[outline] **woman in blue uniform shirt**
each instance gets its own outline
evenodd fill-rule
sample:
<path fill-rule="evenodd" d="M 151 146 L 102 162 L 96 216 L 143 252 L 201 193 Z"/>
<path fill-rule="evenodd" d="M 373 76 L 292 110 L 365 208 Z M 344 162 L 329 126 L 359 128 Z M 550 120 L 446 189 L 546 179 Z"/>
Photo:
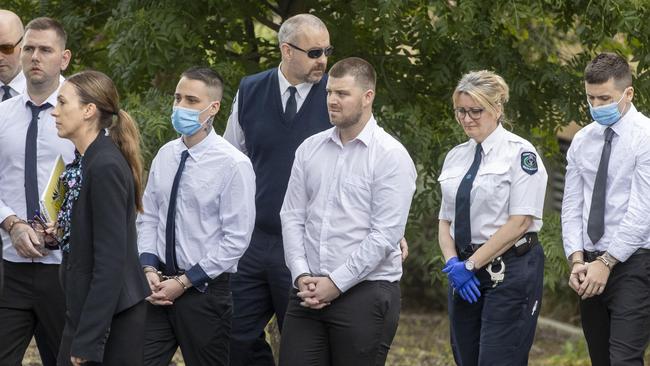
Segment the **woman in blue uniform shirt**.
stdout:
<path fill-rule="evenodd" d="M 449 277 L 449 311 L 452 348 L 457 365 L 527 365 L 542 298 L 544 253 L 537 240 L 537 233 L 542 225 L 542 214 L 547 178 L 547 173 L 534 147 L 526 140 L 503 128 L 504 108 L 509 96 L 508 86 L 501 76 L 489 71 L 477 71 L 463 75 L 452 96 L 456 120 L 470 139 L 454 148 L 447 154 L 439 179 L 443 196 L 439 216 L 439 243 L 446 262 L 443 272 Z"/>

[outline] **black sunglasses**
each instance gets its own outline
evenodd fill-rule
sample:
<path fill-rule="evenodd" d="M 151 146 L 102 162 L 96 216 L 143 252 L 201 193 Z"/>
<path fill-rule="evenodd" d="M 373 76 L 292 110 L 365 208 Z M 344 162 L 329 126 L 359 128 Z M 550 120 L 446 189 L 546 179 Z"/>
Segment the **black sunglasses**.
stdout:
<path fill-rule="evenodd" d="M 6 55 L 10 55 L 14 53 L 16 47 L 22 41 L 23 37 L 21 36 L 19 40 L 14 44 L 13 45 L 9 44 L 4 44 L 0 45 L 0 52 Z"/>
<path fill-rule="evenodd" d="M 288 42 L 286 42 L 289 46 L 295 49 L 303 52 L 306 53 L 309 58 L 315 59 L 320 58 L 323 54 L 327 57 L 329 57 L 333 52 L 334 48 L 331 46 L 329 46 L 325 48 L 314 48 L 307 50 L 305 50 Z"/>

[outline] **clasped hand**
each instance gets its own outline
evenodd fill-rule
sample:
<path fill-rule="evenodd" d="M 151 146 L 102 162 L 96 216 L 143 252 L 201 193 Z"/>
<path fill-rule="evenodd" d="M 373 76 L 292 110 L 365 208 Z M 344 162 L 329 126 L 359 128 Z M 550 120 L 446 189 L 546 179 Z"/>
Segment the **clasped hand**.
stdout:
<path fill-rule="evenodd" d="M 297 295 L 302 299 L 300 306 L 307 307 L 313 309 L 321 309 L 329 305 L 334 300 L 340 296 L 341 292 L 329 277 L 304 276 L 299 278 L 297 282 L 298 286 L 298 291 Z"/>
<path fill-rule="evenodd" d="M 591 297 L 602 294 L 606 286 L 610 272 L 609 268 L 605 264 L 598 260 L 584 264 L 578 263 L 573 264 L 569 278 L 569 286 L 584 300 Z"/>
<path fill-rule="evenodd" d="M 475 303 L 481 295 L 479 288 L 480 282 L 474 273 L 465 268 L 465 262 L 460 260 L 456 257 L 452 257 L 447 262 L 442 271 L 447 274 L 449 280 L 453 287 L 459 294 L 462 299 L 470 303 Z"/>
<path fill-rule="evenodd" d="M 10 234 L 11 240 L 14 247 L 19 255 L 26 258 L 39 258 L 48 254 L 48 250 L 44 247 L 43 233 L 38 233 L 29 225 L 23 222 L 16 223 Z"/>
<path fill-rule="evenodd" d="M 171 279 L 160 281 L 160 278 L 156 272 L 147 272 L 146 277 L 151 290 L 152 294 L 145 299 L 153 305 L 161 305 L 166 306 L 173 305 L 174 300 L 181 296 L 185 290 L 177 280 Z"/>

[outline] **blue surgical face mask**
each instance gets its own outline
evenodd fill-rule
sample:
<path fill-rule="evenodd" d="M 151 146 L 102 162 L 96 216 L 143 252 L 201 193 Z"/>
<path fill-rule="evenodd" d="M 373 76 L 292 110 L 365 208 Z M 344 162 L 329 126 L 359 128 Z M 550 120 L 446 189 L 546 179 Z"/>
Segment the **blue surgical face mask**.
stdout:
<path fill-rule="evenodd" d="M 623 99 L 627 90 L 626 88 L 618 102 L 614 102 L 603 106 L 593 107 L 589 101 L 588 102 L 592 118 L 598 123 L 605 126 L 610 126 L 617 122 L 622 116 L 619 110 L 618 105 Z"/>
<path fill-rule="evenodd" d="M 180 107 L 173 107 L 173 111 L 171 117 L 172 124 L 175 130 L 179 133 L 186 136 L 191 136 L 200 130 L 206 122 L 210 121 L 210 117 L 201 123 L 199 119 L 200 114 L 210 108 L 211 105 L 201 111 Z"/>

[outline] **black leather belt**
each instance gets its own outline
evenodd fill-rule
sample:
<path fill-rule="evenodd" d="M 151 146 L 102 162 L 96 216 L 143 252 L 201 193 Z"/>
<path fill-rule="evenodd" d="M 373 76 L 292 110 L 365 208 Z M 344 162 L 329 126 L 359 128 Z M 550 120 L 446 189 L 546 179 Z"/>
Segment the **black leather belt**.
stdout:
<path fill-rule="evenodd" d="M 598 257 L 603 255 L 606 251 L 586 251 L 585 249 L 584 254 L 584 258 L 585 262 L 593 262 Z M 650 254 L 650 249 L 644 248 L 639 248 L 631 255 L 633 256 L 635 255 Z"/>
<path fill-rule="evenodd" d="M 521 256 L 527 253 L 531 248 L 539 243 L 538 236 L 537 232 L 530 232 L 525 234 L 511 247 L 505 252 L 500 256 L 511 256 L 509 255 Z M 484 244 L 469 244 L 463 253 L 459 253 L 459 260 L 466 260 Z"/>

